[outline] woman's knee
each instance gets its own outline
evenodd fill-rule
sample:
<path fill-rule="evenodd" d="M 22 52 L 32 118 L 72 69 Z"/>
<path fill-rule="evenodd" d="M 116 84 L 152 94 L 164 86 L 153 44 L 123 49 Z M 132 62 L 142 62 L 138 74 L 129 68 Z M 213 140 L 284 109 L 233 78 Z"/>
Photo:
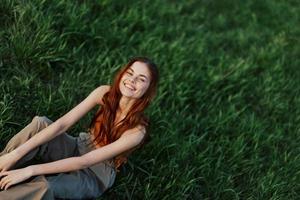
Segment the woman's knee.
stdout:
<path fill-rule="evenodd" d="M 32 123 L 35 123 L 33 124 L 37 125 L 38 130 L 40 130 L 44 128 L 45 128 L 52 123 L 53 123 L 50 119 L 45 116 L 39 116 L 37 115 L 33 118 Z"/>
<path fill-rule="evenodd" d="M 48 117 L 44 116 L 40 116 L 36 115 L 33 119 L 32 121 L 38 122 L 42 122 L 47 124 L 51 124 L 52 122 Z"/>

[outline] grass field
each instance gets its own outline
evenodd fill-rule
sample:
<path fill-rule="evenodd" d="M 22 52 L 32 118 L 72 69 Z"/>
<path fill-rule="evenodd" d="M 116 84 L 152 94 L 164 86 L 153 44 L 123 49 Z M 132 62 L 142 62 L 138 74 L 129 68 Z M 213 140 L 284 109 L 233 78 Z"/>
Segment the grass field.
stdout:
<path fill-rule="evenodd" d="M 158 95 L 147 111 L 153 125 L 151 131 L 152 141 L 142 150 L 133 153 L 118 175 L 114 186 L 99 199 L 208 199 L 241 199 L 254 200 L 258 199 L 287 200 L 300 199 L 300 17 L 300 1 L 293 0 L 240 1 L 236 0 L 148 1 L 128 1 L 105 0 L 101 1 L 41 0 L 2 0 L 0 4 L 0 87 L 1 91 L 0 108 L 0 136 L 2 149 L 9 139 L 31 121 L 35 115 L 47 116 L 54 121 L 78 104 L 96 87 L 102 84 L 109 84 L 113 75 L 130 57 L 140 55 L 149 56 L 158 64 L 161 76 Z M 96 108 L 67 131 L 74 136 L 86 128 Z"/>

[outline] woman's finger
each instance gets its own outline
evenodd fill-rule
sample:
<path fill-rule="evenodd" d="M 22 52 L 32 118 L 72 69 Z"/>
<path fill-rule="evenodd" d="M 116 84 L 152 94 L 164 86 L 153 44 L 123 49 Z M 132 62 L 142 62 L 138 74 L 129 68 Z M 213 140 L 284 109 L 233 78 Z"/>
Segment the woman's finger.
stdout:
<path fill-rule="evenodd" d="M 5 172 L 6 170 L 4 166 L 2 169 L 1 167 L 1 172 Z"/>
<path fill-rule="evenodd" d="M 9 182 L 8 183 L 5 188 L 6 191 L 12 184 L 11 181 Z"/>
<path fill-rule="evenodd" d="M 2 189 L 4 182 L 3 178 L 0 182 L 0 188 Z"/>
<path fill-rule="evenodd" d="M 3 189 L 5 185 L 9 180 L 9 177 L 7 176 L 3 178 L 2 178 L 0 186 L 2 190 Z"/>
<path fill-rule="evenodd" d="M 0 184 L 0 189 L 2 189 L 2 185 L 4 184 L 4 179 L 1 179 Z"/>
<path fill-rule="evenodd" d="M 9 179 L 7 179 L 4 184 L 2 189 L 6 188 L 8 183 L 12 181 Z"/>
<path fill-rule="evenodd" d="M 3 175 L 8 175 L 9 172 L 7 171 L 3 172 L 0 172 L 0 177 L 5 176 Z"/>
<path fill-rule="evenodd" d="M 4 178 L 6 177 L 3 177 L 0 181 L 0 187 L 2 190 L 2 186 L 4 182 Z"/>

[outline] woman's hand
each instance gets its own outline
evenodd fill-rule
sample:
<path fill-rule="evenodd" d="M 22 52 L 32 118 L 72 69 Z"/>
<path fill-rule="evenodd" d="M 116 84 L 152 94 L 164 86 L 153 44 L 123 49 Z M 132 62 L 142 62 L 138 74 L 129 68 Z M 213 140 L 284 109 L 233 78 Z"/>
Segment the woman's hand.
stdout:
<path fill-rule="evenodd" d="M 29 167 L 21 168 L 19 169 L 2 172 L 0 172 L 0 188 L 3 189 L 7 190 L 9 187 L 15 184 L 19 183 L 28 179 L 32 176 L 32 170 L 30 166 Z"/>
<path fill-rule="evenodd" d="M 11 152 L 5 154 L 0 157 L 0 172 L 3 172 L 8 170 L 16 164 L 19 159 L 19 157 L 18 157 L 16 152 L 15 151 L 11 151 Z"/>

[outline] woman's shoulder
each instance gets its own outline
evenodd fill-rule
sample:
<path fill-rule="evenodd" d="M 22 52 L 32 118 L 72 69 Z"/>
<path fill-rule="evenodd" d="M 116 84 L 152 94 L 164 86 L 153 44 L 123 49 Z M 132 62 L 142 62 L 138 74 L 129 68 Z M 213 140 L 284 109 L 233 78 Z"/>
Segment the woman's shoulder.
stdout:
<path fill-rule="evenodd" d="M 105 93 L 109 91 L 111 87 L 110 85 L 101 85 L 97 88 L 102 92 Z"/>
<path fill-rule="evenodd" d="M 141 124 L 138 124 L 136 127 L 138 130 L 144 134 L 146 133 L 146 126 Z"/>
<path fill-rule="evenodd" d="M 111 86 L 109 85 L 101 85 L 95 89 L 95 91 L 97 95 L 97 100 L 98 104 L 103 105 L 102 97 L 110 90 Z"/>
<path fill-rule="evenodd" d="M 125 131 L 122 135 L 133 134 L 139 134 L 143 136 L 145 136 L 146 132 L 146 127 L 144 125 L 138 124 L 138 125 L 132 128 Z"/>

